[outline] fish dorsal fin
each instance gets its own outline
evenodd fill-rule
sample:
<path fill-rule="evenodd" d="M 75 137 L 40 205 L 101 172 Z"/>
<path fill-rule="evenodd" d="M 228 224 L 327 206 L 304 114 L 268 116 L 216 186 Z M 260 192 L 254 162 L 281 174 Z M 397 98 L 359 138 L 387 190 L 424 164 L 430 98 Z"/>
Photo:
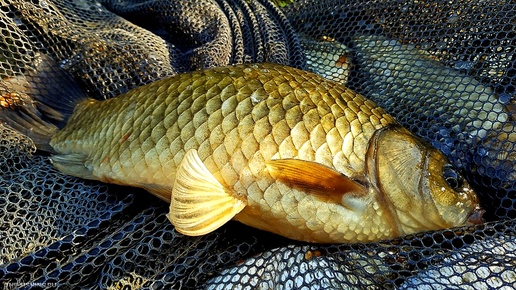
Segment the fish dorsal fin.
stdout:
<path fill-rule="evenodd" d="M 244 202 L 229 193 L 225 187 L 220 183 L 206 167 L 199 157 L 196 150 L 192 149 L 187 152 L 182 160 L 177 170 L 171 198 L 170 211 L 167 217 L 180 233 L 191 236 L 199 236 L 212 232 L 230 220 L 246 206 Z"/>
<path fill-rule="evenodd" d="M 272 177 L 295 186 L 310 190 L 327 195 L 337 194 L 340 198 L 343 194 L 351 193 L 355 196 L 361 196 L 367 193 L 366 189 L 361 184 L 340 173 L 333 169 L 315 162 L 293 159 L 278 159 L 276 160 L 271 160 L 266 163 L 268 170 Z"/>

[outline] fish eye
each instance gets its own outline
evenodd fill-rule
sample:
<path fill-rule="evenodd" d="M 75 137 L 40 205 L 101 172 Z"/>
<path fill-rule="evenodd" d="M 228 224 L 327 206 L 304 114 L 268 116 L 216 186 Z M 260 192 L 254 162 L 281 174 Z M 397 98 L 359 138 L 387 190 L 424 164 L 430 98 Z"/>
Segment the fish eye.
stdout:
<path fill-rule="evenodd" d="M 463 185 L 464 181 L 464 178 L 453 168 L 451 164 L 446 164 L 443 168 L 443 176 L 445 180 L 452 189 L 456 190 L 460 189 Z"/>

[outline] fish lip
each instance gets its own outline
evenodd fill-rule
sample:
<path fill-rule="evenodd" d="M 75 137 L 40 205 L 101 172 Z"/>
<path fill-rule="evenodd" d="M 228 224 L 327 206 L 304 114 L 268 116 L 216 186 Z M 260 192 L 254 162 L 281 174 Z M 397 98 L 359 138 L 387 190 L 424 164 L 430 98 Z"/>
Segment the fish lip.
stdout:
<path fill-rule="evenodd" d="M 468 215 L 467 221 L 468 223 L 473 224 L 481 224 L 485 222 L 483 216 L 485 212 L 485 210 L 477 206 L 469 216 Z"/>

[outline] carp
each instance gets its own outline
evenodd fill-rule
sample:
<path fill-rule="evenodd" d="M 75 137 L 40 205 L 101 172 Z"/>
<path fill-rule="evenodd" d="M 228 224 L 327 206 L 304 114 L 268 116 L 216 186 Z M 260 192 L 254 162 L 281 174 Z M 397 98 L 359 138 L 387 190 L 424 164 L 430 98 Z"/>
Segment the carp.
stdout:
<path fill-rule="evenodd" d="M 482 211 L 476 195 L 464 179 L 449 163 L 443 154 L 399 125 L 396 120 L 371 101 L 342 85 L 312 73 L 277 64 L 261 63 L 214 68 L 174 75 L 134 89 L 112 99 L 98 101 L 77 93 L 67 94 L 58 90 L 56 95 L 48 87 L 41 96 L 36 89 L 26 91 L 35 99 L 31 106 L 18 106 L 17 110 L 0 110 L 0 119 L 31 137 L 39 147 L 52 153 L 51 160 L 54 166 L 63 173 L 87 179 L 143 188 L 170 204 L 169 219 L 179 232 L 192 236 L 203 235 L 215 230 L 232 219 L 253 227 L 297 240 L 321 243 L 348 243 L 378 241 L 423 231 L 446 228 L 481 222 Z M 40 78 L 53 77 L 44 84 L 58 88 L 61 81 L 71 82 L 70 78 L 61 77 L 65 72 L 43 61 L 36 71 Z"/>

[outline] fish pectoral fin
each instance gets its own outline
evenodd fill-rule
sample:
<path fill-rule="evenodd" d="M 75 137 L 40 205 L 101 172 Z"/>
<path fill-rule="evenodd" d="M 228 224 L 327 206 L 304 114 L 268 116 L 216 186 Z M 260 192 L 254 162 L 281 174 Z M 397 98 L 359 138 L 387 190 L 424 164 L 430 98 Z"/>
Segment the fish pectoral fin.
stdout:
<path fill-rule="evenodd" d="M 175 226 L 177 231 L 183 234 L 191 236 L 197 236 L 206 234 L 215 230 L 230 220 L 246 206 L 246 203 L 232 195 L 225 188 L 213 175 L 206 167 L 200 159 L 196 150 L 191 149 L 187 152 L 178 168 L 173 188 L 169 214 L 167 216 L 171 223 Z"/>
<path fill-rule="evenodd" d="M 340 173 L 333 169 L 315 162 L 293 159 L 279 159 L 266 162 L 268 170 L 272 177 L 289 184 L 326 195 L 331 195 L 336 194 L 341 197 L 344 194 L 352 194 L 357 197 L 365 195 L 367 191 L 363 185 Z"/>
<path fill-rule="evenodd" d="M 96 179 L 93 175 L 91 169 L 86 166 L 86 161 L 88 160 L 88 156 L 86 154 L 76 153 L 66 154 L 51 155 L 50 159 L 55 168 L 64 173 L 70 175 L 86 179 Z"/>

